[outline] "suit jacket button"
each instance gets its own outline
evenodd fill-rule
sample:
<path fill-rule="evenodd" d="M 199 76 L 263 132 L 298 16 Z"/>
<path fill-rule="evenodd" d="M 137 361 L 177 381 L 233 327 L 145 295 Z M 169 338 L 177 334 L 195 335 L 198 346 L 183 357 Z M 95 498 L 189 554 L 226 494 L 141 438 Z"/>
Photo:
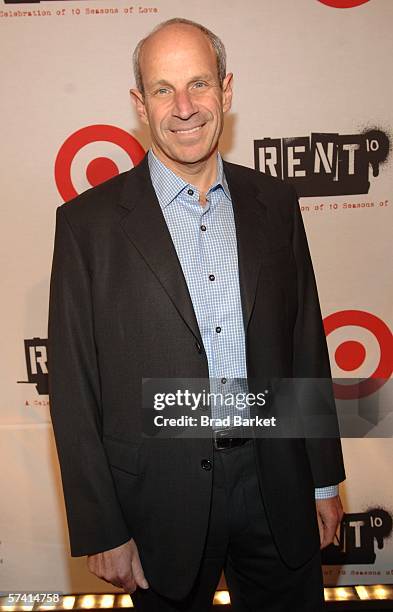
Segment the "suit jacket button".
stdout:
<path fill-rule="evenodd" d="M 210 460 L 204 459 L 201 462 L 201 466 L 204 470 L 209 471 L 212 469 L 212 464 Z"/>

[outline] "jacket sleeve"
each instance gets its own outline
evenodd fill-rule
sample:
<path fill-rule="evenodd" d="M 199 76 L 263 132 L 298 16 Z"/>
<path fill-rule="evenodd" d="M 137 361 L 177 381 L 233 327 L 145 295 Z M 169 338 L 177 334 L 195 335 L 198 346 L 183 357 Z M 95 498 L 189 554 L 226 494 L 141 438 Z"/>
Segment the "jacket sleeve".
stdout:
<path fill-rule="evenodd" d="M 48 361 L 50 409 L 61 472 L 72 556 L 92 554 L 113 548 L 127 541 L 130 537 L 117 497 L 110 469 L 102 442 L 100 380 L 95 343 L 90 276 L 75 234 L 67 219 L 66 205 L 57 210 L 56 230 L 50 289 L 48 336 Z"/>
<path fill-rule="evenodd" d="M 307 386 L 307 397 L 313 396 L 316 402 L 320 401 L 321 405 L 312 407 L 310 411 L 320 415 L 320 419 L 327 415 L 330 420 L 336 423 L 336 410 L 331 377 L 329 358 L 314 274 L 304 226 L 298 201 L 295 193 L 293 193 L 293 249 L 296 263 L 297 277 L 297 311 L 293 342 L 294 351 L 293 356 L 293 373 L 294 381 L 300 391 L 298 397 Z M 315 488 L 331 486 L 345 480 L 345 474 L 340 437 L 322 437 L 307 436 L 305 442 L 314 481 Z"/>

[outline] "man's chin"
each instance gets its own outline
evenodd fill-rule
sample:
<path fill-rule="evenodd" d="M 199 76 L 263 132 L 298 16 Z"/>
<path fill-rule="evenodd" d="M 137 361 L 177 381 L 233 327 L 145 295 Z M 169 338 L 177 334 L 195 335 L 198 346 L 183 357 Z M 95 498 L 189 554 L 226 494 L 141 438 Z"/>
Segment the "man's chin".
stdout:
<path fill-rule="evenodd" d="M 197 164 L 206 161 L 216 153 L 216 149 L 211 150 L 209 149 L 200 150 L 183 149 L 174 151 L 171 158 L 175 163 L 188 165 Z"/>
<path fill-rule="evenodd" d="M 214 147 L 208 145 L 202 146 L 177 146 L 159 147 L 153 143 L 152 148 L 155 155 L 165 164 L 171 166 L 172 164 L 188 166 L 196 165 L 202 163 L 215 156 L 217 152 L 217 145 Z"/>

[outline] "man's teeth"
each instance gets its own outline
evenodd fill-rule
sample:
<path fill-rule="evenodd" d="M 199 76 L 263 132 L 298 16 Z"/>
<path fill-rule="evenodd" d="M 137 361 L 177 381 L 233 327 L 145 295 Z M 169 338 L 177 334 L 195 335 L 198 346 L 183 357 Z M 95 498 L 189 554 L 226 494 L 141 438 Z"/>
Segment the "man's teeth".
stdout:
<path fill-rule="evenodd" d="M 200 129 L 201 129 L 202 126 L 198 126 L 196 127 L 191 129 L 181 130 L 174 130 L 175 133 L 191 133 L 195 132 Z"/>

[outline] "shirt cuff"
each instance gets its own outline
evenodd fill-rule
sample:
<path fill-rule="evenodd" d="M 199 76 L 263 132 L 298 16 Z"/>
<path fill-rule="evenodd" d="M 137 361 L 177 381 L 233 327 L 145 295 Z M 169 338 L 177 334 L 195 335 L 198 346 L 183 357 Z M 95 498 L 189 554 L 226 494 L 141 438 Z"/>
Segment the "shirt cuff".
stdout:
<path fill-rule="evenodd" d="M 315 488 L 315 499 L 326 499 L 334 497 L 338 495 L 339 493 L 339 486 L 337 485 L 332 485 L 334 486 L 330 486 L 319 488 Z"/>

